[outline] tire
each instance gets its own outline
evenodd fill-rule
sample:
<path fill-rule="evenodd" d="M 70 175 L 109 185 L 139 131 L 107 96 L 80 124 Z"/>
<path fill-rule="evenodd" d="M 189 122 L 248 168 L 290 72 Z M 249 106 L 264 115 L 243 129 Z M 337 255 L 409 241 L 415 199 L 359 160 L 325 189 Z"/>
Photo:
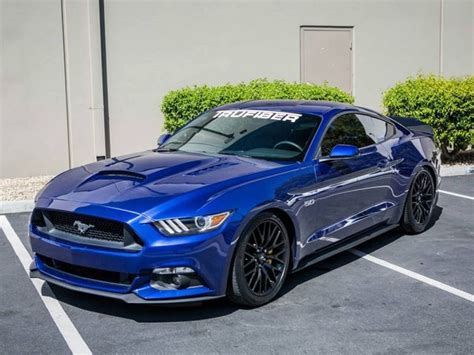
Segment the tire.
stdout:
<path fill-rule="evenodd" d="M 416 175 L 414 178 L 407 197 L 401 222 L 400 224 L 403 231 L 408 234 L 417 234 L 425 231 L 431 219 L 433 210 L 436 203 L 436 189 L 434 180 L 428 169 L 422 168 Z"/>
<path fill-rule="evenodd" d="M 287 275 L 290 263 L 291 248 L 288 233 L 283 223 L 274 213 L 265 212 L 256 216 L 249 224 L 241 235 L 235 251 L 227 294 L 230 300 L 237 304 L 249 307 L 257 307 L 265 304 L 274 299 L 281 289 Z"/>

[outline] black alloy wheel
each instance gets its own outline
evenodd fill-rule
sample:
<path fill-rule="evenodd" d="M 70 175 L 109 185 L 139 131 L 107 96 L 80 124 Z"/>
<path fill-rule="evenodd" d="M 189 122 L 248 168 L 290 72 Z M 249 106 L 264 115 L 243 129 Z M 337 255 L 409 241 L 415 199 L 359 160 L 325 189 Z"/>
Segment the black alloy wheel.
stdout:
<path fill-rule="evenodd" d="M 250 289 L 257 295 L 264 295 L 271 291 L 279 282 L 285 268 L 285 264 L 284 257 L 287 252 L 285 243 L 280 226 L 275 221 L 269 220 L 264 221 L 253 230 L 247 243 L 244 255 L 243 266 L 246 280 Z"/>
<path fill-rule="evenodd" d="M 288 233 L 282 221 L 275 215 L 271 213 L 262 213 L 253 220 L 241 237 L 235 255 L 229 290 L 229 297 L 237 303 L 248 306 L 259 306 L 268 302 L 275 297 L 281 288 L 288 271 L 290 258 L 290 247 Z"/>
<path fill-rule="evenodd" d="M 412 205 L 413 215 L 417 223 L 422 224 L 426 223 L 427 220 L 430 215 L 431 210 L 434 199 L 434 188 L 433 183 L 431 178 L 427 172 L 423 171 L 423 172 L 419 174 L 414 182 L 413 190 L 411 196 L 411 201 Z"/>
<path fill-rule="evenodd" d="M 411 234 L 420 233 L 425 230 L 431 219 L 433 208 L 435 204 L 435 185 L 433 177 L 426 169 L 422 169 L 415 177 L 411 186 L 406 204 L 402 222 L 402 227 L 406 232 Z"/>

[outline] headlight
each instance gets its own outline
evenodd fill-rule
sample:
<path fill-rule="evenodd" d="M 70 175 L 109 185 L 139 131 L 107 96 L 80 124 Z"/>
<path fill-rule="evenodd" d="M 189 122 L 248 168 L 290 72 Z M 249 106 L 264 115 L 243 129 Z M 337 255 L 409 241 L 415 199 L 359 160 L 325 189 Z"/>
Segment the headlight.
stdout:
<path fill-rule="evenodd" d="M 192 218 L 181 218 L 157 220 L 154 224 L 160 231 L 166 235 L 184 235 L 200 233 L 215 229 L 222 225 L 231 214 L 230 211 L 206 216 L 199 216 Z"/>

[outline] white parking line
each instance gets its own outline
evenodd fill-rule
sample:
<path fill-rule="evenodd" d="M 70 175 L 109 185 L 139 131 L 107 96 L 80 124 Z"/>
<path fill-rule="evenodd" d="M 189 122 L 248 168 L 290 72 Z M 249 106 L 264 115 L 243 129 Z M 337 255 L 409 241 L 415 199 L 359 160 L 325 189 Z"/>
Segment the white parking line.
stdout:
<path fill-rule="evenodd" d="M 57 299 L 50 297 L 44 296 L 41 291 L 43 287 L 48 288 L 50 287 L 42 280 L 38 279 L 30 279 L 44 304 L 49 312 L 52 318 L 73 354 L 93 354 L 70 319 Z M 29 266 L 32 261 L 32 259 L 20 239 L 11 226 L 6 216 L 0 215 L 0 227 L 3 231 L 27 274 L 29 274 Z M 49 294 L 53 294 L 52 290 Z"/>
<path fill-rule="evenodd" d="M 474 200 L 474 197 L 469 196 L 452 192 L 447 191 L 443 190 L 437 190 L 441 193 L 442 193 L 450 195 L 467 199 L 472 200 Z"/>
<path fill-rule="evenodd" d="M 366 260 L 374 263 L 402 274 L 429 285 L 450 293 L 457 296 L 467 300 L 474 303 L 474 295 L 450 286 L 430 278 L 409 270 L 403 268 L 388 262 L 365 253 L 359 250 L 355 249 L 351 249 L 350 252 Z"/>

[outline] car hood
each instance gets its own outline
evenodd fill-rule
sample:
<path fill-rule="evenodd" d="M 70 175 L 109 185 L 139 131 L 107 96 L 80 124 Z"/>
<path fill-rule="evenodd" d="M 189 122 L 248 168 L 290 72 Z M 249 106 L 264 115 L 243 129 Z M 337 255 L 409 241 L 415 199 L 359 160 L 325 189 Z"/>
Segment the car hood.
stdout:
<path fill-rule="evenodd" d="M 159 153 L 152 150 L 140 153 L 109 159 L 72 169 L 61 174 L 51 181 L 37 197 L 42 198 L 80 202 L 88 204 L 97 204 L 119 209 L 142 213 L 152 210 L 159 212 L 160 208 L 186 208 L 196 210 L 205 205 L 216 193 L 245 183 L 290 169 L 295 164 L 281 163 L 234 156 L 217 155 L 213 156 L 181 152 L 171 152 Z"/>

